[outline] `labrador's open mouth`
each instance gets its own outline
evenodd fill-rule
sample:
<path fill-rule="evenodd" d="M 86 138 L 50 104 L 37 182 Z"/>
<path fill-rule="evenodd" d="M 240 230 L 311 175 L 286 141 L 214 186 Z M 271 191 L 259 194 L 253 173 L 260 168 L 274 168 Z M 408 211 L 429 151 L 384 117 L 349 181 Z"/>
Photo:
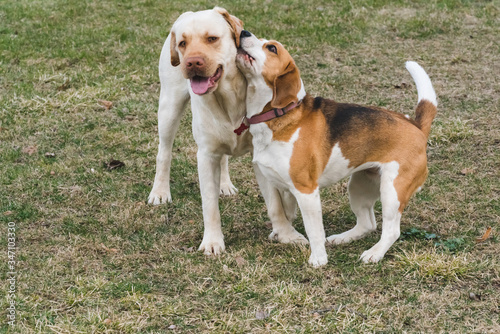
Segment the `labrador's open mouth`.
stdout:
<path fill-rule="evenodd" d="M 213 76 L 209 77 L 197 76 L 195 76 L 190 79 L 191 87 L 194 93 L 200 95 L 206 94 L 210 89 L 211 88 L 215 86 L 218 81 L 221 77 L 223 71 L 222 66 L 219 66 Z"/>

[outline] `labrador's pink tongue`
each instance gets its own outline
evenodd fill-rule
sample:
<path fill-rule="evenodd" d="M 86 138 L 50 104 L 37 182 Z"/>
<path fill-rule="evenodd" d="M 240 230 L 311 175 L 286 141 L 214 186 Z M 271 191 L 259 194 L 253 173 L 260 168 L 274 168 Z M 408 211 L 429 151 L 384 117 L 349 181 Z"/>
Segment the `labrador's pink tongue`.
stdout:
<path fill-rule="evenodd" d="M 206 93 L 209 87 L 209 79 L 210 78 L 206 77 L 195 76 L 190 80 L 191 86 L 192 89 L 195 94 L 201 95 Z"/>

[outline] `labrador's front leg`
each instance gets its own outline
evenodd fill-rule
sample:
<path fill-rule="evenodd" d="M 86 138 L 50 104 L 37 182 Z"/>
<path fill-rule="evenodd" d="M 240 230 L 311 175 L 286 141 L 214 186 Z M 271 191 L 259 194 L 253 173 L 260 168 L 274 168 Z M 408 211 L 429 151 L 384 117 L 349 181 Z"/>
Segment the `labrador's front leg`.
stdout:
<path fill-rule="evenodd" d="M 189 93 L 187 84 L 180 69 L 171 65 L 170 48 L 171 35 L 169 35 L 163 47 L 160 58 L 159 72 L 161 85 L 158 110 L 158 123 L 159 141 L 158 152 L 156 160 L 156 172 L 153 186 L 148 198 L 149 203 L 155 205 L 172 201 L 170 189 L 170 170 L 172 158 L 172 148 L 175 136 L 185 111 L 185 106 L 189 100 Z"/>
<path fill-rule="evenodd" d="M 172 148 L 175 135 L 179 127 L 180 121 L 184 113 L 184 108 L 190 96 L 181 92 L 174 93 L 170 90 L 162 88 L 159 105 L 158 116 L 158 121 L 159 141 L 158 152 L 156 160 L 156 172 L 153 187 L 148 198 L 148 203 L 156 205 L 172 201 L 170 189 L 170 170 L 172 158 Z"/>
<path fill-rule="evenodd" d="M 204 235 L 199 250 L 204 252 L 207 255 L 218 255 L 225 250 L 218 203 L 219 198 L 220 186 L 221 160 L 222 156 L 202 150 L 198 150 L 197 156 L 200 187 L 202 200 L 202 204 L 204 224 Z"/>

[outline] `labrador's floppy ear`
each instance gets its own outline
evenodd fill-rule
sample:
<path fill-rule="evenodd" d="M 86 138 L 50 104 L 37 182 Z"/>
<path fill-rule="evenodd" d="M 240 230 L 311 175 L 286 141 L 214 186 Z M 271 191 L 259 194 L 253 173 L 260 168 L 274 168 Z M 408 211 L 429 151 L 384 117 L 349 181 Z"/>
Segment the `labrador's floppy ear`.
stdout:
<path fill-rule="evenodd" d="M 275 78 L 273 90 L 273 98 L 270 105 L 274 108 L 284 108 L 293 102 L 297 102 L 297 95 L 301 88 L 300 72 L 292 59 L 283 72 Z"/>
<path fill-rule="evenodd" d="M 230 26 L 233 33 L 233 37 L 236 45 L 236 47 L 240 47 L 240 36 L 241 32 L 243 29 L 243 22 L 238 18 L 232 15 L 230 15 L 226 9 L 219 7 L 214 7 L 214 10 L 223 16 Z"/>
<path fill-rule="evenodd" d="M 171 65 L 174 66 L 174 67 L 179 65 L 180 64 L 180 60 L 178 51 L 176 49 L 176 44 L 177 44 L 176 40 L 176 36 L 174 31 L 171 31 L 170 51 L 171 55 Z"/>

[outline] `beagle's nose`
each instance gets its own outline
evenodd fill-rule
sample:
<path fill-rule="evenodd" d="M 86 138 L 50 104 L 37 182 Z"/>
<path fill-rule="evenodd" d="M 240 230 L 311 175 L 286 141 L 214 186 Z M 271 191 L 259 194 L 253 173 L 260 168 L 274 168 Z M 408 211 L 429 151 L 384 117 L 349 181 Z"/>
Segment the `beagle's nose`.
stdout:
<path fill-rule="evenodd" d="M 242 30 L 240 36 L 240 38 L 251 37 L 252 35 L 249 31 L 245 30 Z"/>

